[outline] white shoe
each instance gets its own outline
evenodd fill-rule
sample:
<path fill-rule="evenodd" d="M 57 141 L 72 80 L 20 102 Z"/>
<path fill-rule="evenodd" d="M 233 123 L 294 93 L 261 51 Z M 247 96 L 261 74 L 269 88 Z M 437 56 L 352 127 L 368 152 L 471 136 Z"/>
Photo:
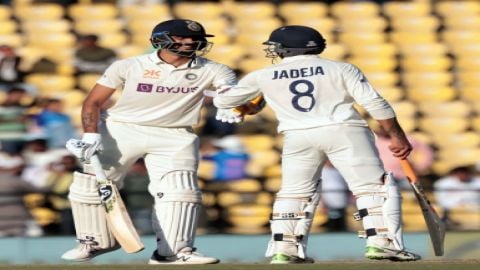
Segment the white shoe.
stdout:
<path fill-rule="evenodd" d="M 373 242 L 373 241 L 367 244 L 366 249 L 365 257 L 369 259 L 378 260 L 406 261 L 414 261 L 422 259 L 420 256 L 414 253 L 403 250 L 398 249 L 394 246 L 392 241 L 385 239 L 382 244 L 382 241 Z"/>
<path fill-rule="evenodd" d="M 157 251 L 154 251 L 148 263 L 149 264 L 176 264 L 174 265 L 183 264 L 215 264 L 221 262 L 217 259 L 212 257 L 207 257 L 199 253 L 195 252 L 195 248 L 183 248 L 178 254 L 171 256 L 162 256 L 157 253 Z"/>
<path fill-rule="evenodd" d="M 304 258 L 299 258 L 301 257 L 288 255 L 281 253 L 275 253 L 272 257 L 270 263 L 271 264 L 309 264 L 314 263 L 313 259 L 308 257 Z"/>
<path fill-rule="evenodd" d="M 78 246 L 64 253 L 61 257 L 63 259 L 68 261 L 72 261 L 81 262 L 90 260 L 95 257 L 99 255 L 119 249 L 121 247 L 117 244 L 116 246 L 106 249 L 99 249 L 95 248 L 90 245 L 86 244 L 79 244 Z"/>

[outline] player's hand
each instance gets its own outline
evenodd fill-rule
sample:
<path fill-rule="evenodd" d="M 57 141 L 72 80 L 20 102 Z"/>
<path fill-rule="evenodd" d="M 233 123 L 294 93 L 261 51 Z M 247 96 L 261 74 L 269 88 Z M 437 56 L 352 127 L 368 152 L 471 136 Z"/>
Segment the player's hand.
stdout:
<path fill-rule="evenodd" d="M 266 105 L 265 98 L 264 100 L 263 95 L 259 95 L 245 104 L 241 106 L 234 108 L 234 110 L 243 114 L 244 115 L 253 115 L 259 113 Z"/>
<path fill-rule="evenodd" d="M 67 141 L 66 146 L 67 150 L 80 159 L 81 162 L 89 162 L 91 157 L 97 152 L 104 150 L 101 143 L 101 135 L 98 133 L 84 133 L 82 140 L 75 139 L 71 139 Z"/>
<path fill-rule="evenodd" d="M 217 110 L 216 119 L 222 122 L 231 123 L 238 123 L 242 122 L 244 118 L 243 114 L 242 114 L 238 112 L 233 109 L 222 109 L 218 108 Z"/>
<path fill-rule="evenodd" d="M 392 136 L 391 139 L 390 143 L 389 148 L 393 155 L 394 156 L 400 159 L 406 159 L 412 150 L 412 147 L 410 143 L 406 137 L 398 137 Z"/>

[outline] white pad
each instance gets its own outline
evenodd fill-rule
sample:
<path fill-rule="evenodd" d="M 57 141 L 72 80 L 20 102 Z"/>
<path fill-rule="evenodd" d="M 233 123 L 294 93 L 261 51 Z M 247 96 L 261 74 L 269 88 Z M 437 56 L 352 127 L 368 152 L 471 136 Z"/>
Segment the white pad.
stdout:
<path fill-rule="evenodd" d="M 356 215 L 357 220 L 362 220 L 365 232 L 361 233 L 359 237 L 367 237 L 367 243 L 375 244 L 375 242 L 384 243 L 380 240 L 387 238 L 391 240 L 397 249 L 402 250 L 404 249 L 402 228 L 401 203 L 402 200 L 399 188 L 391 173 L 387 173 L 385 176 L 385 181 L 379 192 L 370 191 L 360 192 L 354 192 L 357 199 L 357 207 L 359 210 Z"/>
<path fill-rule="evenodd" d="M 153 225 L 157 238 L 157 251 L 160 256 L 173 256 L 186 247 L 193 247 L 199 212 L 201 204 L 201 193 L 197 185 L 195 172 L 189 171 L 175 171 L 167 174 L 163 177 L 159 183 L 150 187 L 150 191 L 155 198 L 155 211 L 153 217 Z"/>
<path fill-rule="evenodd" d="M 81 243 L 88 244 L 96 248 L 104 249 L 113 248 L 116 244 L 115 239 L 107 225 L 105 210 L 101 202 L 97 187 L 97 182 L 95 177 L 91 175 L 75 172 L 74 174 L 73 181 L 70 187 L 69 198 L 71 204 L 77 239 Z"/>
<path fill-rule="evenodd" d="M 271 227 L 272 237 L 268 245 L 266 253 L 266 257 L 270 257 L 279 252 L 287 255 L 300 257 L 306 259 L 306 249 L 311 226 L 316 209 L 320 199 L 320 194 L 321 186 L 319 181 L 316 191 L 313 195 L 301 198 L 289 197 L 277 197 L 274 203 L 272 217 L 270 223 Z"/>

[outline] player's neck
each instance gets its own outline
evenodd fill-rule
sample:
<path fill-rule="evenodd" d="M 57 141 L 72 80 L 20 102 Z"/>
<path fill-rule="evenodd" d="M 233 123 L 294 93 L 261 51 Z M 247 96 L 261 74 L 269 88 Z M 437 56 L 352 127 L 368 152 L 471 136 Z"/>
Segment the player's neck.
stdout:
<path fill-rule="evenodd" d="M 162 50 L 158 52 L 158 55 L 163 61 L 176 67 L 183 65 L 191 60 L 191 58 L 189 57 L 182 56 L 163 50 Z"/>

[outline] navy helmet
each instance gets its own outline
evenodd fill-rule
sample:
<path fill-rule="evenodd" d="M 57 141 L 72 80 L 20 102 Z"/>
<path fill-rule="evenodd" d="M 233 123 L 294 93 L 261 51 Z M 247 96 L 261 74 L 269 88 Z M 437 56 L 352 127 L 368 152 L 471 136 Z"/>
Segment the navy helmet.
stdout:
<path fill-rule="evenodd" d="M 273 31 L 270 35 L 269 39 L 262 44 L 269 46 L 265 49 L 266 53 L 266 57 L 274 58 L 279 57 L 283 58 L 284 57 L 307 54 L 319 54 L 323 52 L 326 47 L 326 42 L 322 35 L 316 30 L 306 26 L 291 25 L 289 26 L 283 26 Z"/>
<path fill-rule="evenodd" d="M 154 27 L 150 40 L 153 47 L 157 49 L 165 49 L 179 55 L 190 57 L 197 55 L 201 55 L 205 54 L 210 50 L 212 43 L 207 41 L 206 37 L 212 37 L 215 35 L 206 34 L 204 27 L 199 23 L 192 20 L 176 19 L 172 19 L 160 23 Z M 190 44 L 192 49 L 188 50 L 179 50 L 183 43 L 175 42 L 172 36 L 186 37 L 190 37 L 194 40 Z"/>

